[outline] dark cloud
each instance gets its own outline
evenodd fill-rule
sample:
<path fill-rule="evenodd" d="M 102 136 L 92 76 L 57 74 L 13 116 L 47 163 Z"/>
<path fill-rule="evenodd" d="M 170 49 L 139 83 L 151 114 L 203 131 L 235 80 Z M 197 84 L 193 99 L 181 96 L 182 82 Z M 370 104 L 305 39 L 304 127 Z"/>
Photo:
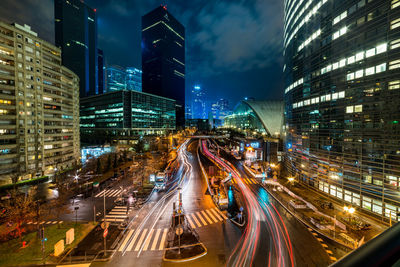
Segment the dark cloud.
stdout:
<path fill-rule="evenodd" d="M 232 103 L 246 95 L 261 98 L 277 99 L 282 97 L 281 77 L 282 63 L 281 43 L 283 32 L 283 1 L 269 0 L 217 0 L 213 1 L 201 0 L 173 0 L 168 1 L 150 0 L 85 0 L 88 5 L 97 9 L 98 21 L 98 33 L 99 47 L 104 50 L 107 63 L 116 65 L 141 67 L 141 51 L 140 47 L 141 29 L 141 16 L 162 3 L 167 5 L 168 9 L 186 28 L 186 85 L 188 93 L 195 82 L 208 86 L 210 97 L 221 97 L 230 98 Z M 44 39 L 54 42 L 54 27 L 53 0 L 0 0 L 0 18 L 7 21 L 30 24 L 34 30 Z"/>
<path fill-rule="evenodd" d="M 0 19 L 5 21 L 11 23 L 15 22 L 19 24 L 27 24 L 32 26 L 32 30 L 39 33 L 42 39 L 54 43 L 54 13 L 53 0 L 0 0 Z"/>

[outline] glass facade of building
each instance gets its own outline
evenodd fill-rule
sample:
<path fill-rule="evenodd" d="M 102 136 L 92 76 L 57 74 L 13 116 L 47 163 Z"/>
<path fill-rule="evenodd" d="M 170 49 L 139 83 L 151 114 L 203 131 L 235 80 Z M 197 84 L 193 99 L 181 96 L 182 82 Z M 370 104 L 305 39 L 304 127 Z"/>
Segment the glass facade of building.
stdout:
<path fill-rule="evenodd" d="M 97 63 L 98 59 L 97 54 L 97 21 L 96 10 L 88 6 L 82 0 L 54 0 L 55 31 L 55 43 L 57 47 L 61 48 L 62 54 L 62 63 L 68 68 L 78 75 L 80 80 L 80 97 L 83 97 L 98 94 L 98 74 Z"/>
<path fill-rule="evenodd" d="M 127 67 L 126 70 L 126 84 L 127 90 L 132 90 L 141 92 L 142 90 L 142 71 L 136 68 L 132 67 Z"/>
<path fill-rule="evenodd" d="M 125 70 L 119 67 L 107 67 L 106 70 L 106 76 L 107 92 L 110 92 L 124 90 L 126 89 L 126 74 Z"/>
<path fill-rule="evenodd" d="M 224 120 L 224 126 L 230 128 L 234 128 L 240 130 L 248 130 L 252 132 L 256 132 L 271 137 L 280 137 L 282 128 L 283 120 L 283 105 L 282 101 L 263 101 L 245 100 L 247 101 L 242 101 L 238 104 L 236 106 L 232 114 L 225 117 Z"/>
<path fill-rule="evenodd" d="M 86 143 L 99 143 L 103 142 L 106 136 L 133 136 L 151 134 L 163 134 L 167 130 L 175 130 L 176 117 L 175 112 L 175 101 L 170 99 L 141 92 L 122 90 L 121 91 L 111 92 L 101 95 L 94 96 L 81 99 L 81 112 L 80 121 L 82 141 Z"/>
<path fill-rule="evenodd" d="M 285 0 L 285 19 L 284 48 L 285 64 L 283 69 L 285 81 L 286 148 L 287 152 L 286 165 L 289 171 L 300 181 L 309 186 L 343 202 L 382 217 L 397 219 L 396 214 L 400 209 L 399 183 L 400 179 L 400 151 L 399 147 L 400 93 L 400 2 L 396 0 L 314 0 Z"/>
<path fill-rule="evenodd" d="M 176 100 L 177 118 L 177 125 L 184 128 L 185 122 L 185 28 L 172 14 L 168 12 L 166 6 L 160 6 L 142 17 L 142 49 L 143 91 L 148 93 L 170 98 Z"/>

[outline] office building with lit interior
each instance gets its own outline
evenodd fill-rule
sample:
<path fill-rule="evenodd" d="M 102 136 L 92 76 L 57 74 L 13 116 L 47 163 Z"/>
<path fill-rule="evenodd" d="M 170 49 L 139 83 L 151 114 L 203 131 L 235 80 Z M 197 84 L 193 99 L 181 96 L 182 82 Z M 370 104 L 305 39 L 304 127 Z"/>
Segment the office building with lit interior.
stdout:
<path fill-rule="evenodd" d="M 99 95 L 88 97 L 81 99 L 81 112 L 80 116 L 81 136 L 82 143 L 89 144 L 120 143 L 119 140 L 125 140 L 134 139 L 139 136 L 148 135 L 162 135 L 169 131 L 176 130 L 175 100 L 136 91 L 120 90 Z"/>
<path fill-rule="evenodd" d="M 399 219 L 396 215 L 400 210 L 399 184 L 400 180 L 400 127 L 399 123 L 400 115 L 400 2 L 380 0 L 335 1 L 321 0 L 317 1 L 287 0 L 285 4 L 284 47 L 285 114 L 286 146 L 286 166 L 290 174 L 298 181 L 347 205 L 360 209 L 383 218 Z"/>
<path fill-rule="evenodd" d="M 79 79 L 77 75 L 61 65 L 61 50 L 53 45 L 39 38 L 37 34 L 27 25 L 22 26 L 17 24 L 10 25 L 0 21 L 0 177 L 0 184 L 11 183 L 11 178 L 29 179 L 45 175 L 50 175 L 59 170 L 67 169 L 78 163 L 80 154 L 79 125 Z"/>
<path fill-rule="evenodd" d="M 141 44 L 142 50 L 142 87 L 144 92 L 165 97 L 176 100 L 176 110 L 177 126 L 181 128 L 185 126 L 185 27 L 168 11 L 166 6 L 159 6 L 142 17 L 142 40 Z"/>

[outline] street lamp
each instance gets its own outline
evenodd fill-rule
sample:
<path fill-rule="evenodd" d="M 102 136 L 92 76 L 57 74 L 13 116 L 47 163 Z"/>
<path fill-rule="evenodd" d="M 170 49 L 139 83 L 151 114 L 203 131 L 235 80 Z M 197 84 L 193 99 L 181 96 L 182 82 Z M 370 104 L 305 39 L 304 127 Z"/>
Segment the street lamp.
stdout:
<path fill-rule="evenodd" d="M 352 207 L 344 206 L 344 212 L 349 214 L 349 221 L 350 223 L 350 219 L 352 215 L 355 211 L 356 210 Z"/>
<path fill-rule="evenodd" d="M 290 183 L 292 187 L 294 183 L 294 177 L 288 177 L 288 180 Z"/>

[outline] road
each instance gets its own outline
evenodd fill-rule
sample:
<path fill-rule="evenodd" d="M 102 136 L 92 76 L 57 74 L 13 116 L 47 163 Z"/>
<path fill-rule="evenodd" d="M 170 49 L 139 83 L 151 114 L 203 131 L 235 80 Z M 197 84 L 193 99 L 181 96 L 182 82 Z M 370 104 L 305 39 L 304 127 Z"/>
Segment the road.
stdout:
<path fill-rule="evenodd" d="M 201 174 L 196 153 L 197 153 L 198 141 L 188 141 L 183 144 L 178 152 L 179 168 L 175 176 L 177 184 L 164 193 L 156 193 L 152 194 L 147 204 L 135 216 L 124 235 L 111 261 L 104 263 L 93 263 L 92 266 L 175 266 L 177 265 L 162 260 L 169 229 L 171 222 L 173 202 L 178 202 L 178 187 L 181 187 L 183 207 L 184 212 L 191 226 L 198 235 L 200 240 L 207 248 L 207 254 L 199 259 L 190 262 L 190 266 L 225 266 L 230 253 L 243 233 L 228 220 L 225 213 L 220 211 L 213 203 L 210 195 L 206 194 L 207 186 Z"/>
<path fill-rule="evenodd" d="M 205 141 L 202 142 L 203 150 L 206 154 L 231 173 L 234 180 L 234 184 L 241 192 L 245 201 L 248 221 L 243 236 L 232 253 L 227 264 L 229 266 L 328 266 L 331 262 L 329 256 L 323 248 L 321 244 L 303 224 L 299 222 L 289 213 L 277 203 L 257 181 L 251 177 L 249 177 L 237 161 L 235 167 L 227 161 L 218 156 L 212 155 L 208 149 Z"/>

